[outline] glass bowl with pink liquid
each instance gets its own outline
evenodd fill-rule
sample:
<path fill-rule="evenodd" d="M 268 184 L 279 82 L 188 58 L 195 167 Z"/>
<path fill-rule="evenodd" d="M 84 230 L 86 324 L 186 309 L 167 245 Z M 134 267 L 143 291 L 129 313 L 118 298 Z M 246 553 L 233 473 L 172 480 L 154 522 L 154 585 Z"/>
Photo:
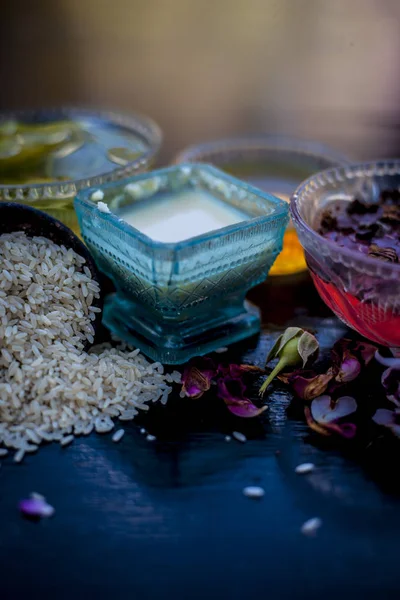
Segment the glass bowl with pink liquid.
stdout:
<path fill-rule="evenodd" d="M 379 344 L 390 347 L 398 356 L 400 349 L 400 262 L 386 262 L 366 255 L 352 247 L 345 247 L 321 235 L 317 232 L 321 219 L 321 213 L 334 203 L 352 202 L 356 197 L 364 203 L 377 203 L 383 190 L 400 190 L 400 160 L 383 160 L 330 169 L 319 173 L 304 181 L 293 194 L 291 202 L 291 215 L 301 243 L 305 251 L 306 262 L 315 285 L 322 299 L 343 322 L 367 338 Z"/>

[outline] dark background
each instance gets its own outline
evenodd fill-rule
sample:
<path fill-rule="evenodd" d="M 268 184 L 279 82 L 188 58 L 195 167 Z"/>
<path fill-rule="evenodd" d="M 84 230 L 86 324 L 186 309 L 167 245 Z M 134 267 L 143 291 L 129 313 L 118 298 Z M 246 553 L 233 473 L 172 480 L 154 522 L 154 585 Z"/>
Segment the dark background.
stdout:
<path fill-rule="evenodd" d="M 262 131 L 295 134 L 329 143 L 356 158 L 387 156 L 398 153 L 400 39 L 399 34 L 400 6 L 397 0 L 128 0 L 15 0 L 2 3 L 2 17 L 0 21 L 1 81 L 0 108 L 69 104 L 80 104 L 147 113 L 158 121 L 166 134 L 162 161 L 166 161 L 187 144 L 242 132 Z"/>

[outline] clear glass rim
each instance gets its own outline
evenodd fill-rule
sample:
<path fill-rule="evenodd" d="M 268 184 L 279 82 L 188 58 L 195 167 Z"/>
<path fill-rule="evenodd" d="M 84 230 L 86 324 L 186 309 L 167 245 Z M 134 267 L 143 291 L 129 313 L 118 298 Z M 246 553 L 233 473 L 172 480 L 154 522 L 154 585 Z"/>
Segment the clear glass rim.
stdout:
<path fill-rule="evenodd" d="M 400 159 L 382 159 L 380 160 L 357 163 L 342 167 L 328 169 L 320 172 L 310 177 L 300 184 L 291 197 L 290 206 L 291 217 L 295 227 L 304 230 L 316 243 L 326 245 L 327 248 L 331 250 L 333 255 L 341 255 L 358 262 L 359 264 L 367 266 L 372 270 L 377 270 L 383 266 L 381 261 L 364 255 L 361 253 L 351 249 L 342 247 L 335 242 L 324 237 L 315 231 L 303 218 L 299 207 L 300 201 L 310 193 L 310 188 L 314 187 L 316 189 L 337 182 L 339 192 L 341 184 L 344 191 L 346 180 L 359 179 L 370 179 L 375 176 L 376 177 L 400 175 Z M 400 263 L 388 263 L 384 263 L 385 270 L 389 271 L 400 276 Z"/>
<path fill-rule="evenodd" d="M 253 134 L 204 142 L 186 147 L 177 154 L 173 160 L 173 164 L 184 162 L 197 162 L 202 161 L 206 162 L 213 156 L 223 152 L 226 156 L 232 155 L 233 157 L 239 153 L 254 152 L 269 154 L 273 152 L 280 154 L 307 156 L 311 158 L 322 159 L 332 162 L 332 165 L 341 166 L 347 165 L 351 163 L 350 159 L 334 149 L 319 142 L 287 136 L 266 134 Z M 247 162 L 242 157 L 243 162 Z"/>
<path fill-rule="evenodd" d="M 149 162 L 159 150 L 162 142 L 162 131 L 156 122 L 151 118 L 140 113 L 131 113 L 115 111 L 104 109 L 93 109 L 89 107 L 62 106 L 58 107 L 51 107 L 0 111 L 0 123 L 6 120 L 38 116 L 43 115 L 50 118 L 69 117 L 94 117 L 106 120 L 137 133 L 143 137 L 148 146 L 148 150 L 144 151 L 140 157 L 121 166 L 117 166 L 103 174 L 71 180 L 48 182 L 44 183 L 0 185 L 0 194 L 20 190 L 24 192 L 48 189 L 53 191 L 53 193 L 64 192 L 65 188 L 71 188 L 78 190 L 93 185 L 98 185 L 105 181 L 122 178 L 127 172 L 132 171 Z"/>
<path fill-rule="evenodd" d="M 156 241 L 150 238 L 131 225 L 120 220 L 116 214 L 99 212 L 98 217 L 102 220 L 111 224 L 133 239 L 138 240 L 150 249 L 155 249 L 161 253 L 168 253 L 197 247 L 212 240 L 216 240 L 242 231 L 253 229 L 255 226 L 280 220 L 286 217 L 288 219 L 289 208 L 286 202 L 222 171 L 212 165 L 204 163 L 181 163 L 179 164 L 152 171 L 114 182 L 109 182 L 98 188 L 88 188 L 80 191 L 74 200 L 77 204 L 81 203 L 92 210 L 96 208 L 96 203 L 91 200 L 91 195 L 98 189 L 105 190 L 112 189 L 115 185 L 124 186 L 130 183 L 136 183 L 186 168 L 192 169 L 196 168 L 210 173 L 230 183 L 234 183 L 239 187 L 256 196 L 264 202 L 268 200 L 268 205 L 275 205 L 273 213 L 255 217 L 237 224 L 232 225 L 175 243 L 168 243 Z"/>

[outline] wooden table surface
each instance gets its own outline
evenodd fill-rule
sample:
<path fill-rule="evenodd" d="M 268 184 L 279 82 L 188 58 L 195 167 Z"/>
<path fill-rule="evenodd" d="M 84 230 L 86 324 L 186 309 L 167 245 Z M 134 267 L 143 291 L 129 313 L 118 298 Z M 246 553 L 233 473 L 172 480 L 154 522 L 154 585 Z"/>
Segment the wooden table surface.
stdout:
<path fill-rule="evenodd" d="M 176 392 L 166 407 L 155 406 L 138 420 L 124 425 L 126 432 L 121 444 L 112 443 L 110 435 L 76 439 L 66 450 L 50 444 L 17 466 L 9 459 L 3 460 L 0 471 L 0 598 L 72 598 L 192 599 L 295 598 L 399 598 L 400 588 L 398 573 L 398 534 L 400 530 L 398 444 L 369 422 L 378 396 L 373 384 L 380 369 L 372 367 L 355 392 L 360 405 L 359 433 L 355 441 L 325 440 L 310 432 L 303 420 L 301 408 L 284 386 L 275 384 L 269 397 L 270 408 L 258 419 L 241 420 L 230 415 L 214 396 L 195 401 L 180 398 Z M 261 335 L 233 348 L 220 359 L 262 364 L 276 336 L 289 322 L 314 328 L 324 352 L 347 331 L 320 303 L 309 279 L 284 284 L 268 283 L 254 290 L 251 298 L 262 307 L 264 324 Z M 25 520 L 17 512 L 17 502 L 32 491 L 44 494 L 57 511 L 54 517 L 36 524 Z M 324 523 L 315 538 L 306 538 L 299 532 L 303 521 L 318 516 Z M 248 485 L 261 485 L 266 491 L 260 502 L 245 497 L 241 490 Z M 312 461 L 319 467 L 311 476 L 301 477 L 293 473 L 297 463 Z M 224 439 L 233 430 L 243 431 L 249 439 L 245 444 Z M 148 442 L 140 432 L 140 426 L 157 436 L 157 442 Z"/>

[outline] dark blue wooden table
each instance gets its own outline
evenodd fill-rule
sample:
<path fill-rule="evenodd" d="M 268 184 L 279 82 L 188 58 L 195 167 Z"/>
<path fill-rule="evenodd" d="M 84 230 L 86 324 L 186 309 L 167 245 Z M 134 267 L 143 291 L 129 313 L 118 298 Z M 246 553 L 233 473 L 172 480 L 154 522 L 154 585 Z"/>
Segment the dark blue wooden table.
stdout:
<path fill-rule="evenodd" d="M 214 396 L 193 402 L 175 394 L 166 407 L 156 406 L 138 421 L 124 425 L 126 433 L 120 444 L 113 443 L 108 435 L 77 439 L 65 450 L 53 444 L 26 458 L 22 465 L 15 465 L 10 458 L 2 461 L 0 472 L 0 599 L 61 598 L 203 599 L 302 598 L 400 598 L 399 536 L 400 524 L 398 442 L 371 425 L 369 418 L 379 390 L 373 387 L 377 377 L 373 367 L 357 388 L 357 398 L 361 404 L 360 431 L 356 441 L 323 440 L 310 433 L 303 420 L 301 409 L 282 385 L 274 384 L 269 409 L 259 420 L 240 420 L 230 415 Z M 315 328 L 323 349 L 328 349 L 347 329 L 328 313 L 316 297 L 309 280 L 279 286 L 272 284 L 259 287 L 251 298 L 263 308 L 264 329 L 260 337 L 231 350 L 220 358 L 261 363 L 281 328 L 292 323 Z M 22 519 L 17 510 L 17 502 L 32 491 L 44 494 L 57 511 L 54 517 L 36 524 Z M 318 516 L 324 523 L 315 538 L 308 538 L 299 533 L 303 521 Z M 254 484 L 265 488 L 265 497 L 259 501 L 244 497 L 242 488 Z M 313 461 L 319 468 L 305 478 L 294 474 L 295 466 L 304 461 Z M 224 439 L 233 430 L 243 431 L 249 439 L 245 444 Z M 157 436 L 157 442 L 148 442 L 140 432 L 140 426 Z"/>

